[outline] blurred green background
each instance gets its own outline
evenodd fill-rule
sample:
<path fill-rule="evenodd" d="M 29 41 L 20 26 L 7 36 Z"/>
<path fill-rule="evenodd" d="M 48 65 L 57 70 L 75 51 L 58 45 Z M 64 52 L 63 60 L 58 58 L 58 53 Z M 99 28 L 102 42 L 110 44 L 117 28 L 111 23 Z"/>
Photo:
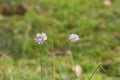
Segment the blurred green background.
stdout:
<path fill-rule="evenodd" d="M 76 80 L 88 80 L 91 74 L 97 66 L 98 64 L 102 64 L 103 69 L 99 69 L 91 80 L 120 80 L 120 5 L 120 0 L 0 0 L 0 80 L 40 80 L 41 67 L 40 64 L 41 56 L 42 58 L 42 66 L 44 66 L 43 73 L 43 80 L 53 80 L 52 69 L 52 60 L 51 56 L 52 48 L 52 39 L 54 42 L 54 53 L 56 54 L 55 58 L 56 74 L 56 80 L 73 80 L 74 73 L 75 72 L 71 70 L 73 66 L 72 63 L 72 55 L 76 55 L 77 57 L 75 60 L 81 68 L 82 72 L 79 78 L 76 78 Z M 40 33 L 44 32 L 48 35 L 48 39 L 43 45 L 38 45 L 34 40 L 36 33 Z M 78 41 L 76 45 L 77 49 L 70 48 L 71 42 L 67 39 L 71 33 L 77 33 L 80 37 L 80 41 Z"/>

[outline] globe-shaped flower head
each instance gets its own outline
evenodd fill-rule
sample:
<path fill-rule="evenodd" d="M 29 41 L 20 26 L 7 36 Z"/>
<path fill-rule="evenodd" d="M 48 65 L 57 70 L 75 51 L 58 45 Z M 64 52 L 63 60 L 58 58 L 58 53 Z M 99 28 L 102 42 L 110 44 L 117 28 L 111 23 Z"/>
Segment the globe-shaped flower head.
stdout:
<path fill-rule="evenodd" d="M 72 34 L 69 36 L 69 40 L 72 42 L 78 41 L 79 40 L 79 36 L 76 34 Z"/>
<path fill-rule="evenodd" d="M 38 44 L 42 44 L 46 39 L 47 41 L 47 37 L 45 33 L 40 33 L 42 34 L 38 33 L 37 33 L 34 39 Z"/>

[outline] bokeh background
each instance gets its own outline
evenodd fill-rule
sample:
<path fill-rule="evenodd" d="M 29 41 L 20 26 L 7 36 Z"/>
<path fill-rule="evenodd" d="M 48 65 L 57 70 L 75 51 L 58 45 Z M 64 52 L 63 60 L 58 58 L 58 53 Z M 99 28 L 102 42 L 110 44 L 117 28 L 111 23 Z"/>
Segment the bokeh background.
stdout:
<path fill-rule="evenodd" d="M 43 80 L 53 80 L 53 70 L 51 52 L 52 54 L 52 40 L 54 44 L 54 48 L 55 58 L 54 60 L 56 69 L 56 80 L 73 80 L 74 74 L 76 74 L 76 80 L 88 80 L 92 73 L 99 64 L 101 64 L 102 68 L 99 68 L 93 76 L 92 80 L 120 80 L 120 0 L 0 0 L 0 80 L 40 80 L 41 68 L 41 59 L 42 57 L 43 75 Z M 42 32 L 46 33 L 49 39 L 41 45 L 38 45 L 34 40 L 36 33 L 40 33 Z M 80 36 L 80 40 L 75 44 L 76 48 L 71 47 L 71 42 L 67 39 L 71 33 L 75 33 Z M 77 63 L 78 68 L 77 72 L 71 69 L 77 65 L 73 65 L 73 55 L 77 56 L 74 61 Z"/>

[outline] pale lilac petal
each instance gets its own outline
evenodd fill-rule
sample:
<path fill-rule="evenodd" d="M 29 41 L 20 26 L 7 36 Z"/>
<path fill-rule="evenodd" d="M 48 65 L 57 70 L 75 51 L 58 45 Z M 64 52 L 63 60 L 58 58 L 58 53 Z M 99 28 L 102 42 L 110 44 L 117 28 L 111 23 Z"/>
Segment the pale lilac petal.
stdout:
<path fill-rule="evenodd" d="M 40 34 L 43 36 L 44 40 L 47 40 L 47 37 L 45 33 Z"/>
<path fill-rule="evenodd" d="M 40 33 L 42 34 L 38 33 L 37 33 L 34 39 L 38 44 L 42 44 L 46 39 L 47 41 L 47 37 L 45 33 Z"/>
<path fill-rule="evenodd" d="M 39 33 L 37 33 L 36 36 L 37 37 L 41 36 L 41 34 Z"/>
<path fill-rule="evenodd" d="M 69 36 L 69 40 L 72 42 L 78 41 L 79 40 L 79 36 L 76 34 L 72 34 Z"/>

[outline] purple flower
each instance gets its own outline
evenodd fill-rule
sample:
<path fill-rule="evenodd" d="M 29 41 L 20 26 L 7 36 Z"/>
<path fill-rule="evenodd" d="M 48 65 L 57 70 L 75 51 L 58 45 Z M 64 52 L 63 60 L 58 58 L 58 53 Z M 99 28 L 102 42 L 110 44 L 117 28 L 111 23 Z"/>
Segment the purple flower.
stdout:
<path fill-rule="evenodd" d="M 40 33 L 42 34 L 38 33 L 37 33 L 34 39 L 38 44 L 42 44 L 46 39 L 47 41 L 47 37 L 45 33 Z"/>
<path fill-rule="evenodd" d="M 69 36 L 69 40 L 72 42 L 78 41 L 79 40 L 79 36 L 76 34 L 72 34 Z"/>

